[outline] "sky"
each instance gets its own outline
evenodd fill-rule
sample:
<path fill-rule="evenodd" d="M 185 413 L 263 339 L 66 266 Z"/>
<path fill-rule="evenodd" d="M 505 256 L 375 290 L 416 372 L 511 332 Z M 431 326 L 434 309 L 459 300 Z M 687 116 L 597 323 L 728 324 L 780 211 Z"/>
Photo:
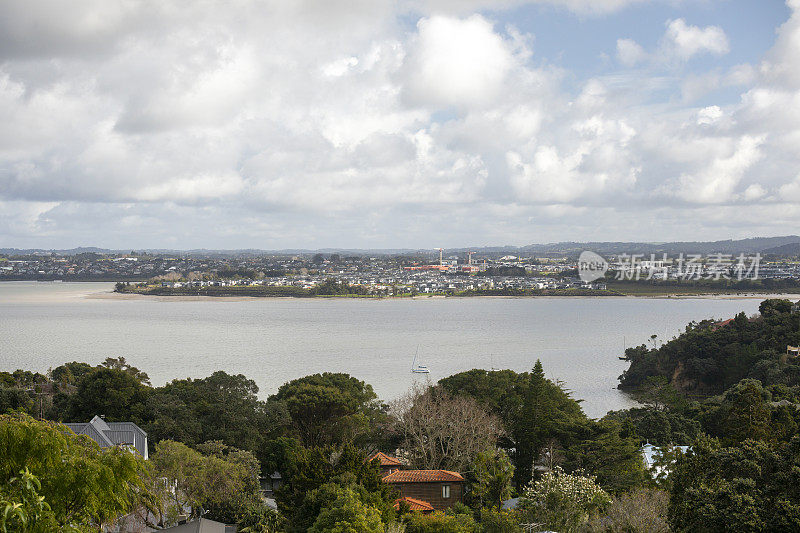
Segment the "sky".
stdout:
<path fill-rule="evenodd" d="M 115 248 L 419 248 L 530 244 L 561 241 L 643 241 L 708 240 L 796 234 L 800 228 L 800 0 L 260 0 L 184 2 L 168 0 L 6 0 L 0 4 L 0 247 L 49 248 L 96 246 Z"/>

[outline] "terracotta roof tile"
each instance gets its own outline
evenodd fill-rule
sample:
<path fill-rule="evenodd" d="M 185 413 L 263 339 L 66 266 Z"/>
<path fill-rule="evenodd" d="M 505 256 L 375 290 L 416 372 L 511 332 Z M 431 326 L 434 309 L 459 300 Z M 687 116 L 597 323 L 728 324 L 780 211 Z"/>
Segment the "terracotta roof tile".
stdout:
<path fill-rule="evenodd" d="M 381 452 L 376 452 L 367 459 L 367 462 L 370 462 L 377 458 L 379 459 L 381 466 L 402 466 L 402 463 L 396 458 L 387 455 Z"/>
<path fill-rule="evenodd" d="M 399 510 L 399 503 L 401 500 L 407 502 L 411 511 L 432 511 L 434 510 L 433 506 L 429 503 L 425 501 L 413 498 L 408 497 L 404 497 L 399 499 L 395 501 L 394 506 L 395 510 Z"/>
<path fill-rule="evenodd" d="M 398 470 L 383 477 L 383 481 L 387 483 L 440 482 L 463 482 L 464 478 L 459 473 L 445 470 Z"/>

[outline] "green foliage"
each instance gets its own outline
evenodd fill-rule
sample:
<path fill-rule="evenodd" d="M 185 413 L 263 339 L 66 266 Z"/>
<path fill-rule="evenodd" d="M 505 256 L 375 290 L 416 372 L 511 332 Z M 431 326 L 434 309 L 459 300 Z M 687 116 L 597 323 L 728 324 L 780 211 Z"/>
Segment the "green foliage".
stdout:
<path fill-rule="evenodd" d="M 107 357 L 100 366 L 125 372 L 137 379 L 140 383 L 149 385 L 150 381 L 148 375 L 137 368 L 127 363 L 124 357 L 119 357 L 115 358 Z"/>
<path fill-rule="evenodd" d="M 134 507 L 144 487 L 142 476 L 145 467 L 144 462 L 139 456 L 118 448 L 103 450 L 93 441 L 84 436 L 76 436 L 64 426 L 59 424 L 34 420 L 26 416 L 0 416 L 0 490 L 5 491 L 12 478 L 27 468 L 41 483 L 41 490 L 37 492 L 49 505 L 56 521 L 61 525 L 85 525 L 102 523 L 128 512 Z"/>
<path fill-rule="evenodd" d="M 520 522 L 518 513 L 511 511 L 507 511 L 495 509 L 487 509 L 485 508 L 480 510 L 479 516 L 480 530 L 483 533 L 518 533 L 520 530 Z"/>
<path fill-rule="evenodd" d="M 359 494 L 353 489 L 346 487 L 336 489 L 336 498 L 327 506 L 322 509 L 309 531 L 311 533 L 383 533 L 384 527 L 379 510 L 366 504 L 359 498 Z"/>
<path fill-rule="evenodd" d="M 719 408 L 711 411 L 707 425 L 715 425 L 715 433 L 723 437 L 724 443 L 737 443 L 749 439 L 767 439 L 770 434 L 770 418 L 769 393 L 763 389 L 759 380 L 743 380 L 726 391 Z"/>
<path fill-rule="evenodd" d="M 320 512 L 335 498 L 333 494 L 337 486 L 347 486 L 358 493 L 361 501 L 366 503 L 380 511 L 386 523 L 390 522 L 394 514 L 392 506 L 396 496 L 393 490 L 389 485 L 382 483 L 378 467 L 364 460 L 364 454 L 352 446 L 346 445 L 340 448 L 328 447 L 305 448 L 301 447 L 287 446 L 283 449 L 291 456 L 286 459 L 282 473 L 287 482 L 275 492 L 279 509 L 289 522 L 289 531 L 305 532 L 315 521 Z"/>
<path fill-rule="evenodd" d="M 30 414 L 34 414 L 36 409 L 36 403 L 35 396 L 26 390 L 14 387 L 15 388 L 0 388 L 0 413 L 10 414 L 17 412 Z"/>
<path fill-rule="evenodd" d="M 578 469 L 592 473 L 603 488 L 612 493 L 624 492 L 642 485 L 649 479 L 643 464 L 638 441 L 635 437 L 626 435 L 623 427 L 617 423 L 602 421 L 587 426 L 588 430 L 583 439 L 572 444 L 566 451 L 565 468 L 572 470 Z"/>
<path fill-rule="evenodd" d="M 45 533 L 60 530 L 54 514 L 43 496 L 39 495 L 42 483 L 26 468 L 19 472 L 19 476 L 10 479 L 4 486 L 0 486 L 0 532 L 5 533 L 12 531 L 23 533 Z"/>
<path fill-rule="evenodd" d="M 478 526 L 471 514 L 463 513 L 444 513 L 439 511 L 430 514 L 414 513 L 408 515 L 405 532 L 408 533 L 472 533 L 478 531 Z"/>
<path fill-rule="evenodd" d="M 292 426 L 305 446 L 319 446 L 342 443 L 361 442 L 365 439 L 369 439 L 370 435 L 385 418 L 384 408 L 377 400 L 377 396 L 370 385 L 346 374 L 327 373 L 315 374 L 294 380 L 282 385 L 271 399 L 285 404 L 292 421 Z"/>
<path fill-rule="evenodd" d="M 255 382 L 242 375 L 230 375 L 220 370 L 206 378 L 175 380 L 160 388 L 156 389 L 149 399 L 148 406 L 152 415 L 152 422 L 144 427 L 156 441 L 165 438 L 175 439 L 192 445 L 211 440 L 218 440 L 228 445 L 255 452 L 260 455 L 266 441 L 281 435 L 288 422 L 285 409 L 280 404 L 260 401 L 257 396 L 258 388 Z"/>
<path fill-rule="evenodd" d="M 258 502 L 244 508 L 237 519 L 237 523 L 240 533 L 276 533 L 284 531 L 285 525 L 285 521 L 282 516 L 275 511 L 266 507 L 262 502 Z"/>
<path fill-rule="evenodd" d="M 682 412 L 658 410 L 648 407 L 634 408 L 622 411 L 611 411 L 602 420 L 619 422 L 630 436 L 634 437 L 640 442 L 647 442 L 659 446 L 663 446 L 671 444 L 684 445 L 693 443 L 700 434 L 702 429 L 701 423 L 695 412 L 691 417 L 688 411 Z"/>
<path fill-rule="evenodd" d="M 152 389 L 143 383 L 134 375 L 124 370 L 113 368 L 97 367 L 81 379 L 76 392 L 69 398 L 68 411 L 64 415 L 65 419 L 71 421 L 88 421 L 96 415 L 104 415 L 108 421 L 132 421 L 140 425 L 144 426 L 149 417 L 147 406 L 147 400 Z"/>
<path fill-rule="evenodd" d="M 74 386 L 85 376 L 93 370 L 93 367 L 87 363 L 73 361 L 73 362 L 63 364 L 50 371 L 50 377 L 53 382 L 61 387 Z"/>
<path fill-rule="evenodd" d="M 791 443 L 772 444 L 749 440 L 736 447 L 721 448 L 716 440 L 702 440 L 687 454 L 679 459 L 672 477 L 673 482 L 669 506 L 669 522 L 674 531 L 800 531 L 800 440 L 796 436 Z"/>
<path fill-rule="evenodd" d="M 472 485 L 472 493 L 480 503 L 481 507 L 485 507 L 501 509 L 503 500 L 510 498 L 511 494 L 511 482 L 513 478 L 514 468 L 504 450 L 492 449 L 478 454 L 473 467 L 473 475 L 477 481 Z"/>
<path fill-rule="evenodd" d="M 734 384 L 747 377 L 760 379 L 767 386 L 775 384 L 800 385 L 800 366 L 797 361 L 785 357 L 786 347 L 800 345 L 800 314 L 791 312 L 791 302 L 787 300 L 769 299 L 760 304 L 761 316 L 749 321 L 741 313 L 730 324 L 719 325 L 709 320 L 690 323 L 683 334 L 657 348 L 648 349 L 644 346 L 628 349 L 625 355 L 631 366 L 620 376 L 620 388 L 634 390 L 644 387 L 650 377 L 661 376 L 681 392 L 696 395 L 708 396 L 721 393 Z"/>
<path fill-rule="evenodd" d="M 672 487 L 672 480 L 670 476 L 675 467 L 679 458 L 683 453 L 680 448 L 675 447 L 668 445 L 659 447 L 652 457 L 652 465 L 650 468 L 650 473 L 658 487 L 668 490 Z"/>
<path fill-rule="evenodd" d="M 250 520 L 262 505 L 258 493 L 259 464 L 251 453 L 226 446 L 219 442 L 209 442 L 199 446 L 200 450 L 194 450 L 181 443 L 162 439 L 156 446 L 156 450 L 151 459 L 155 477 L 174 481 L 176 490 L 163 487 L 152 511 L 161 523 L 169 523 L 168 518 L 190 508 L 192 516 L 200 516 L 201 507 L 207 511 L 206 517 L 228 523 L 235 523 L 246 518 Z"/>
<path fill-rule="evenodd" d="M 577 531 L 586 523 L 607 507 L 611 500 L 610 496 L 597 484 L 594 477 L 585 476 L 577 473 L 569 474 L 557 467 L 554 471 L 545 473 L 539 480 L 533 480 L 525 490 L 519 502 L 518 508 L 528 522 L 538 523 L 560 532 L 570 532 Z"/>
<path fill-rule="evenodd" d="M 582 411 L 579 404 L 559 385 L 545 378 L 541 364 L 538 360 L 532 372 L 519 374 L 509 370 L 496 371 L 472 370 L 441 379 L 439 385 L 453 394 L 466 394 L 473 397 L 501 417 L 507 435 L 499 442 L 508 452 L 515 467 L 515 482 L 518 487 L 527 483 L 531 476 L 534 464 L 540 457 L 549 440 L 557 439 L 565 448 L 584 430 L 589 421 Z"/>
<path fill-rule="evenodd" d="M 336 295 L 365 295 L 370 293 L 368 287 L 361 285 L 353 285 L 349 284 L 345 281 L 338 281 L 334 278 L 328 278 L 310 290 L 310 294 L 315 295 L 323 295 L 327 296 Z"/>

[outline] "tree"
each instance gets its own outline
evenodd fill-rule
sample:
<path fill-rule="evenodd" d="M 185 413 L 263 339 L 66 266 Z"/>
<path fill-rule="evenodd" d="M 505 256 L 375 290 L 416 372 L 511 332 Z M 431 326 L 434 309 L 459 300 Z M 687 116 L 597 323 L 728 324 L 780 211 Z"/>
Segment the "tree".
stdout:
<path fill-rule="evenodd" d="M 0 492 L 0 532 L 5 533 L 12 531 L 24 533 L 48 533 L 59 529 L 54 513 L 43 497 L 39 495 L 42 483 L 26 468 L 19 472 L 19 476 L 10 479 Z"/>
<path fill-rule="evenodd" d="M 610 496 L 597 484 L 594 478 L 577 473 L 569 474 L 558 468 L 554 471 L 545 473 L 540 479 L 531 481 L 520 499 L 518 508 L 527 520 L 564 533 L 577 531 L 587 522 L 607 507 L 611 500 Z"/>
<path fill-rule="evenodd" d="M 364 504 L 358 497 L 357 493 L 349 488 L 341 488 L 335 501 L 321 511 L 313 525 L 308 531 L 312 533 L 383 533 L 384 527 L 380 512 L 376 509 Z"/>
<path fill-rule="evenodd" d="M 773 445 L 748 439 L 735 447 L 721 447 L 716 439 L 701 439 L 690 451 L 679 459 L 673 473 L 668 515 L 670 525 L 674 531 L 800 531 L 800 437 L 795 437 L 791 442 Z"/>
<path fill-rule="evenodd" d="M 588 531 L 612 533 L 669 533 L 670 529 L 667 520 L 667 511 L 669 499 L 669 493 L 659 489 L 643 488 L 615 497 L 602 516 L 596 516 L 588 524 Z"/>
<path fill-rule="evenodd" d="M 424 469 L 443 469 L 457 471 L 463 470 L 475 460 L 479 453 L 494 448 L 502 431 L 501 422 L 497 416 L 487 412 L 474 399 L 464 395 L 453 395 L 440 388 L 431 387 L 424 389 L 415 387 L 410 393 L 393 403 L 392 408 L 396 419 L 398 433 L 403 437 L 402 447 L 412 467 Z"/>
<path fill-rule="evenodd" d="M 101 365 L 101 366 L 117 370 L 120 370 L 129 374 L 135 378 L 141 383 L 146 385 L 150 385 L 150 381 L 147 374 L 127 363 L 124 357 L 121 356 L 116 358 L 107 357 Z"/>
<path fill-rule="evenodd" d="M 406 525 L 405 533 L 472 533 L 478 531 L 477 526 L 471 514 L 463 513 L 451 513 L 447 514 L 439 511 L 430 514 L 414 513 L 409 516 Z"/>
<path fill-rule="evenodd" d="M 267 440 L 281 436 L 288 422 L 285 407 L 275 402 L 264 402 L 257 399 L 258 388 L 254 381 L 241 374 L 231 375 L 219 370 L 207 378 L 174 380 L 163 387 L 155 389 L 155 396 L 149 406 L 152 410 L 153 422 L 144 429 L 153 430 L 156 439 L 161 438 L 185 439 L 187 443 L 194 445 L 211 440 L 218 440 L 227 445 L 259 453 Z"/>
<path fill-rule="evenodd" d="M 6 494 L 12 481 L 25 468 L 41 482 L 41 489 L 36 491 L 49 505 L 55 520 L 61 525 L 96 525 L 105 523 L 132 510 L 138 502 L 144 489 L 143 473 L 145 469 L 144 461 L 137 455 L 116 447 L 103 449 L 86 436 L 77 436 L 64 426 L 53 422 L 37 421 L 23 415 L 15 416 L 0 416 L 0 493 Z"/>
<path fill-rule="evenodd" d="M 314 523 L 320 512 L 337 497 L 335 493 L 337 487 L 346 486 L 358 492 L 360 500 L 381 511 L 385 523 L 390 523 L 394 515 L 393 503 L 396 498 L 394 490 L 382 481 L 377 465 L 366 461 L 362 452 L 350 445 L 345 445 L 340 448 L 326 447 L 309 448 L 289 446 L 283 448 L 289 457 L 285 458 L 283 475 L 287 482 L 275 492 L 279 509 L 289 522 L 289 531 L 296 532 L 307 531 Z"/>
<path fill-rule="evenodd" d="M 511 482 L 513 478 L 514 468 L 505 452 L 498 449 L 493 449 L 478 453 L 474 465 L 473 472 L 476 482 L 473 486 L 473 492 L 480 502 L 482 507 L 495 507 L 502 510 L 502 501 L 511 497 Z"/>
<path fill-rule="evenodd" d="M 769 393 L 764 390 L 759 381 L 747 379 L 741 381 L 736 385 L 725 392 L 722 403 L 716 414 L 718 431 L 727 443 L 741 442 L 747 439 L 764 439 L 768 437 L 770 428 L 770 409 L 768 403 Z"/>
<path fill-rule="evenodd" d="M 258 492 L 258 463 L 254 456 L 248 452 L 228 447 L 219 442 L 210 442 L 200 447 L 206 454 L 177 442 L 164 440 L 156 444 L 156 449 L 151 459 L 157 477 L 175 481 L 175 490 L 164 490 L 156 508 L 151 510 L 158 519 L 159 525 L 167 525 L 169 518 L 187 508 L 191 510 L 191 515 L 199 517 L 203 508 L 207 511 L 206 517 L 226 522 L 237 522 L 252 512 L 253 507 L 260 503 Z"/>
<path fill-rule="evenodd" d="M 327 373 L 316 374 L 293 380 L 281 386 L 271 400 L 281 402 L 286 405 L 294 428 L 304 445 L 311 447 L 354 442 L 362 440 L 376 430 L 378 425 L 384 423 L 386 418 L 381 405 L 371 386 L 347 374 Z"/>
<path fill-rule="evenodd" d="M 644 484 L 649 478 L 645 470 L 638 441 L 634 436 L 623 436 L 624 427 L 615 422 L 603 421 L 601 422 L 592 422 L 586 426 L 586 433 L 565 452 L 566 458 L 563 465 L 570 470 L 582 470 L 595 476 L 598 483 L 606 490 L 615 494 L 628 491 Z"/>
<path fill-rule="evenodd" d="M 132 421 L 143 426 L 149 418 L 147 406 L 147 399 L 152 389 L 144 384 L 135 376 L 123 370 L 102 367 L 98 367 L 84 377 L 79 383 L 77 391 L 69 397 L 68 410 L 65 416 L 69 421 L 88 421 L 96 415 L 104 415 L 108 421 Z"/>
<path fill-rule="evenodd" d="M 49 372 L 50 379 L 56 384 L 62 387 L 75 386 L 81 379 L 92 371 L 93 367 L 87 363 L 73 361 L 59 366 Z"/>
<path fill-rule="evenodd" d="M 509 370 L 491 371 L 475 369 L 442 379 L 439 384 L 442 388 L 455 395 L 467 395 L 475 399 L 483 406 L 500 417 L 505 430 L 499 442 L 507 452 L 515 467 L 515 486 L 522 487 L 530 480 L 536 460 L 544 456 L 548 448 L 568 448 L 585 433 L 588 420 L 579 405 L 560 384 L 552 382 L 545 377 L 541 362 L 537 361 L 531 373 L 517 373 Z"/>

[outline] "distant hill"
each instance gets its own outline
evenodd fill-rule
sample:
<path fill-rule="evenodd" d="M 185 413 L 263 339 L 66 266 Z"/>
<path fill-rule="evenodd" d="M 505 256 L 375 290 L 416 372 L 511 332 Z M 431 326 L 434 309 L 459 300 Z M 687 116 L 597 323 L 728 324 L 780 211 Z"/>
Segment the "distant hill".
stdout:
<path fill-rule="evenodd" d="M 800 235 L 774 237 L 761 237 L 737 240 L 668 242 L 563 242 L 517 246 L 510 245 L 496 246 L 445 248 L 444 255 L 463 254 L 469 251 L 492 257 L 510 254 L 521 256 L 537 255 L 578 256 L 583 250 L 590 250 L 603 255 L 622 254 L 666 254 L 673 256 L 680 254 L 706 254 L 718 253 L 733 254 L 744 253 L 751 254 L 756 252 L 786 255 L 797 255 L 800 251 Z M 277 255 L 298 255 L 319 253 L 330 254 L 334 253 L 350 255 L 435 255 L 432 249 L 387 248 L 381 249 L 335 248 L 305 249 L 273 250 L 249 249 L 218 250 L 208 249 L 175 250 L 171 249 L 146 249 L 137 251 L 158 254 L 177 254 L 195 256 L 246 256 L 270 254 Z M 74 255 L 80 253 L 114 254 L 131 252 L 129 248 L 116 250 L 94 247 L 82 247 L 69 249 L 32 249 L 0 248 L 0 255 L 27 255 L 55 253 L 61 255 Z"/>
<path fill-rule="evenodd" d="M 681 253 L 687 254 L 738 253 L 755 253 L 770 249 L 800 242 L 800 236 L 783 236 L 781 237 L 763 237 L 738 240 L 706 241 L 693 241 L 654 243 L 640 242 L 591 242 L 585 243 L 569 242 L 546 244 L 534 244 L 524 247 L 520 251 L 535 253 L 549 253 L 556 252 L 577 254 L 584 250 L 590 250 L 602 254 L 634 253 L 675 255 Z"/>
<path fill-rule="evenodd" d="M 761 254 L 771 254 L 785 256 L 795 256 L 800 255 L 800 242 L 796 242 L 794 243 L 790 243 L 763 250 Z"/>

